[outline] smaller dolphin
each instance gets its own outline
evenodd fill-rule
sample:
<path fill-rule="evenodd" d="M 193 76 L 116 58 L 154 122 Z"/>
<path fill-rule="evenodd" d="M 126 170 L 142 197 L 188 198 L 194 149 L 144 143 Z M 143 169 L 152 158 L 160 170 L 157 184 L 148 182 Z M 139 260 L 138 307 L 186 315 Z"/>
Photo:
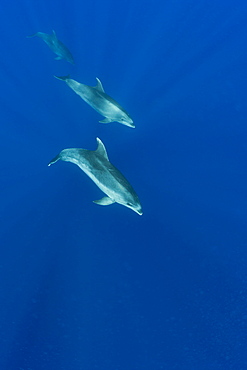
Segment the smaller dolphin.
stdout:
<path fill-rule="evenodd" d="M 95 184 L 107 195 L 101 199 L 93 202 L 100 205 L 109 205 L 116 202 L 131 209 L 140 215 L 143 213 L 139 199 L 133 188 L 117 168 L 110 163 L 108 157 L 105 147 L 101 140 L 97 137 L 98 148 L 94 151 L 76 148 L 65 149 L 60 152 L 55 158 L 51 160 L 48 166 L 52 165 L 60 159 L 64 161 L 71 162 L 75 164 L 90 177 Z"/>
<path fill-rule="evenodd" d="M 128 113 L 113 99 L 108 95 L 104 91 L 101 81 L 97 78 L 97 86 L 93 87 L 82 84 L 70 78 L 69 74 L 68 76 L 57 77 L 59 76 L 53 76 L 56 78 L 65 81 L 69 87 L 94 109 L 103 116 L 107 118 L 98 122 L 103 123 L 107 123 L 116 121 L 122 124 L 130 127 L 135 128 L 135 126 L 132 119 Z"/>
<path fill-rule="evenodd" d="M 66 46 L 60 41 L 58 39 L 54 30 L 53 30 L 51 35 L 45 33 L 39 32 L 38 32 L 30 36 L 26 36 L 29 38 L 36 36 L 41 38 L 57 56 L 55 59 L 57 60 L 64 59 L 73 64 L 74 64 L 74 60 L 72 55 Z"/>

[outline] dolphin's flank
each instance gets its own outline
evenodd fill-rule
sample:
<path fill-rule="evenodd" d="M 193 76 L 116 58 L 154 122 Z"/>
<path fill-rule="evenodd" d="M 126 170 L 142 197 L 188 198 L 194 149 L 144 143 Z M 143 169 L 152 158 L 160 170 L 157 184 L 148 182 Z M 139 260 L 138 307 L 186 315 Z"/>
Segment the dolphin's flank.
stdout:
<path fill-rule="evenodd" d="M 109 205 L 116 202 L 131 209 L 140 215 L 142 215 L 142 208 L 138 197 L 132 186 L 130 184 L 117 168 L 110 163 L 105 147 L 101 140 L 97 137 L 98 148 L 94 151 L 84 149 L 74 148 L 62 150 L 55 158 L 50 161 L 49 166 L 57 162 L 59 159 L 64 161 L 71 162 L 75 164 L 90 177 L 93 182 L 106 194 L 103 198 L 94 202 L 100 205 Z"/>

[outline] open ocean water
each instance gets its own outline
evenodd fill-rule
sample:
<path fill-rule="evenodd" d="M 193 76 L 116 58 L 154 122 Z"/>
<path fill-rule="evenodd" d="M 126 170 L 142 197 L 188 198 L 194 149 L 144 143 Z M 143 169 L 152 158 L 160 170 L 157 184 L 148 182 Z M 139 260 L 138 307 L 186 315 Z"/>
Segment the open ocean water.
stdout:
<path fill-rule="evenodd" d="M 247 52 L 247 5 L 245 1 L 199 0 L 132 1 L 128 0 L 10 1 L 1 4 L 0 23 L 1 56 L 0 61 L 1 162 L 0 295 L 0 370 L 209 370 L 247 370 Z M 96 149 L 96 136 L 104 142 L 111 162 L 127 177 L 139 196 L 144 212 L 142 216 L 118 204 L 102 207 L 91 202 L 104 195 L 77 166 L 60 161 L 50 168 L 46 165 L 64 148 Z M 62 82 L 52 77 L 69 75 L 77 81 L 92 86 L 96 85 L 96 77 L 100 78 L 106 92 L 120 103 L 133 117 L 135 129 L 117 123 L 101 124 L 97 122 L 103 118 Z M 53 30 L 74 55 L 75 66 L 64 60 L 54 60 L 56 56 L 40 38 L 25 37 L 39 31 L 51 34 Z"/>

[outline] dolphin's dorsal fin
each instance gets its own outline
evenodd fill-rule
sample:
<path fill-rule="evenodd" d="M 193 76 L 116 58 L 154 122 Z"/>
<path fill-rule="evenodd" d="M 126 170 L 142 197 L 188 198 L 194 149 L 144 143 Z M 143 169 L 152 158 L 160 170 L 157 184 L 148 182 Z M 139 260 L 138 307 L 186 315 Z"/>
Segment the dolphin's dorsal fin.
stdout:
<path fill-rule="evenodd" d="M 56 34 L 54 30 L 52 30 L 52 34 L 57 40 L 57 38 Z"/>
<path fill-rule="evenodd" d="M 101 92 L 105 92 L 101 82 L 96 76 L 97 84 L 95 87 L 95 89 L 96 89 Z"/>
<path fill-rule="evenodd" d="M 101 155 L 103 157 L 109 161 L 107 153 L 104 145 L 100 139 L 98 138 L 96 138 L 98 145 L 97 149 L 96 150 L 97 154 Z"/>
<path fill-rule="evenodd" d="M 102 199 L 94 201 L 93 202 L 99 205 L 104 205 L 102 206 L 110 205 L 116 202 L 109 197 L 107 196 L 105 197 L 102 198 Z"/>

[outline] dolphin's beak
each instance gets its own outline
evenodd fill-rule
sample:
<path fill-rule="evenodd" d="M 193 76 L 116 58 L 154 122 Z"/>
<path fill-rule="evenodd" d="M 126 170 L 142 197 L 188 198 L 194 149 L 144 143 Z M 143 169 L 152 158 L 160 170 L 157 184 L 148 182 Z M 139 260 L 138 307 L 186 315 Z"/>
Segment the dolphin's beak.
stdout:
<path fill-rule="evenodd" d="M 128 126 L 132 128 L 135 128 L 135 126 L 132 120 L 130 121 L 128 121 Z"/>
<path fill-rule="evenodd" d="M 142 209 L 137 209 L 139 210 L 135 210 L 137 214 L 138 213 L 139 215 L 143 215 L 143 213 Z"/>

